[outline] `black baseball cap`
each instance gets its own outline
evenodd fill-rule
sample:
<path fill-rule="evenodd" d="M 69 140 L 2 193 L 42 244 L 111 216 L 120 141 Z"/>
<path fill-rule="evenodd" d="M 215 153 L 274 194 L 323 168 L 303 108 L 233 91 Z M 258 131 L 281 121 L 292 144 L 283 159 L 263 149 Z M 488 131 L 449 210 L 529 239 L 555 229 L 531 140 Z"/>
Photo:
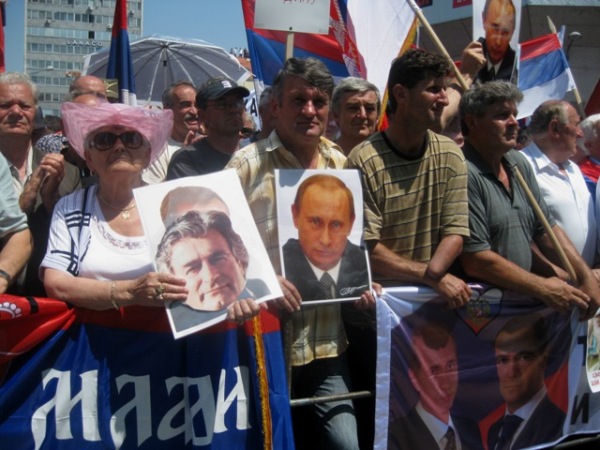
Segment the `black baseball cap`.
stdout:
<path fill-rule="evenodd" d="M 246 97 L 250 95 L 249 90 L 242 86 L 237 85 L 235 81 L 225 78 L 218 77 L 210 79 L 200 86 L 196 98 L 196 105 L 204 108 L 209 100 L 217 100 L 225 95 L 233 92 L 237 93 L 242 97 Z"/>

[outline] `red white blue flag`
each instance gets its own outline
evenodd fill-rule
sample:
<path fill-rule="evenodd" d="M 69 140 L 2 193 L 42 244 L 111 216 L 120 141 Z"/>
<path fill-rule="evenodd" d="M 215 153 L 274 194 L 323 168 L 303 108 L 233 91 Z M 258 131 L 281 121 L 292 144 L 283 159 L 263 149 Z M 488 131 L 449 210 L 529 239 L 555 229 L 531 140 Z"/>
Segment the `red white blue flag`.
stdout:
<path fill-rule="evenodd" d="M 178 340 L 173 339 L 164 308 L 131 307 L 101 312 L 72 308 L 60 301 L 1 295 L 0 303 L 0 447 L 19 449 L 193 449 L 272 449 L 293 450 L 294 444 L 281 337 L 277 318 L 266 311 L 243 326 L 224 323 Z"/>
<path fill-rule="evenodd" d="M 523 100 L 519 105 L 519 118 L 529 117 L 540 104 L 548 100 L 562 100 L 567 92 L 575 88 L 574 80 L 557 34 L 549 34 L 520 44 L 520 49 L 518 85 L 524 96 Z"/>
<path fill-rule="evenodd" d="M 130 50 L 128 31 L 127 0 L 117 0 L 115 7 L 115 12 L 112 30 L 112 35 L 109 60 L 106 78 L 118 80 L 119 94 L 119 99 L 121 103 L 136 106 L 135 83 L 134 74 Z"/>

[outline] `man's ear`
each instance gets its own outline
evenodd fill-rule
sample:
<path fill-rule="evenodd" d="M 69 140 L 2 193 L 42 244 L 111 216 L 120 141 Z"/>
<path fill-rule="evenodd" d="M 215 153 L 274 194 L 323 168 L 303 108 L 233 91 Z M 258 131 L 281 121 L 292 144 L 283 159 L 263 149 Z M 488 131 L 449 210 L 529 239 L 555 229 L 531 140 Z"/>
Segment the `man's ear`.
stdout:
<path fill-rule="evenodd" d="M 407 90 L 403 85 L 399 84 L 395 84 L 393 88 L 392 89 L 392 94 L 396 100 L 397 104 L 403 102 L 406 98 L 407 94 Z"/>
<path fill-rule="evenodd" d="M 468 130 L 470 130 L 475 129 L 476 125 L 475 120 L 475 116 L 472 114 L 465 114 L 464 119 L 464 121 L 466 125 Z"/>
<path fill-rule="evenodd" d="M 548 126 L 548 131 L 550 135 L 554 138 L 556 138 L 560 137 L 561 131 L 560 133 L 559 122 L 557 119 L 553 119 Z"/>

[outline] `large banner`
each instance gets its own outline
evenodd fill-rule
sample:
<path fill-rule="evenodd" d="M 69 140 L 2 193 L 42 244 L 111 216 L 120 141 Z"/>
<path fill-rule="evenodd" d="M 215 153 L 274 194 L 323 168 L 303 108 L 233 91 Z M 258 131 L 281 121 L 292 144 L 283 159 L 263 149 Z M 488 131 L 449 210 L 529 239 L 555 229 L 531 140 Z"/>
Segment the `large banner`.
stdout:
<path fill-rule="evenodd" d="M 600 431 L 600 403 L 596 395 L 591 394 L 585 372 L 586 338 L 587 326 L 579 321 L 576 310 L 572 315 L 561 315 L 528 298 L 487 286 L 474 285 L 475 297 L 466 307 L 455 310 L 448 309 L 431 289 L 412 287 L 388 289 L 378 303 L 378 347 L 376 449 L 408 449 L 452 448 L 458 441 L 462 450 L 522 448 L 554 443 L 571 434 Z"/>
<path fill-rule="evenodd" d="M 164 308 L 131 307 L 116 311 L 98 312 L 68 308 L 64 303 L 47 299 L 29 299 L 5 295 L 0 297 L 0 442 L 3 449 L 182 449 L 293 448 L 289 403 L 278 320 L 268 312 L 261 313 L 260 320 L 249 321 L 241 328 L 226 322 L 179 340 L 173 339 Z"/>

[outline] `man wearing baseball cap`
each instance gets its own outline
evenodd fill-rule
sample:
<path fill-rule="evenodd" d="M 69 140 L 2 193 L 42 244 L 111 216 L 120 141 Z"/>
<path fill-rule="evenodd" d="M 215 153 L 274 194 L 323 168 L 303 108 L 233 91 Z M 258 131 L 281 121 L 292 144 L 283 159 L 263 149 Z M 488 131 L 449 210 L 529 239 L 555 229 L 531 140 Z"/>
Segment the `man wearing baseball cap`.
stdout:
<path fill-rule="evenodd" d="M 249 91 L 245 87 L 239 86 L 233 81 L 225 78 L 212 78 L 206 82 L 199 88 L 196 98 L 196 105 L 198 109 L 198 121 L 204 124 L 207 136 L 195 143 L 191 149 L 182 149 L 174 155 L 168 167 L 167 180 L 190 176 L 201 175 L 222 170 L 229 161 L 232 155 L 239 147 L 239 134 L 243 126 L 244 98 L 249 95 Z"/>

